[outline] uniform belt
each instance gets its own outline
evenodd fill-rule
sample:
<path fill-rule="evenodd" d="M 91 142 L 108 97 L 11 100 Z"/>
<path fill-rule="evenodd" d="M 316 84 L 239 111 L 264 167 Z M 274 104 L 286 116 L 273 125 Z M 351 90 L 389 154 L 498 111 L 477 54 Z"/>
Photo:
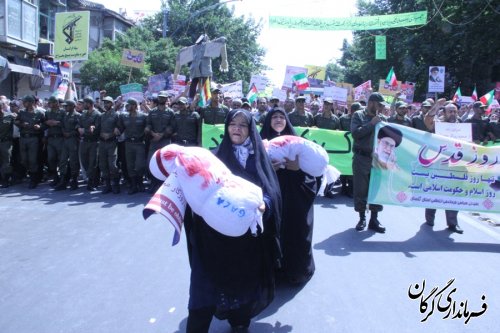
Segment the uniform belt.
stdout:
<path fill-rule="evenodd" d="M 116 137 L 112 136 L 114 137 L 107 138 L 109 139 L 100 138 L 100 141 L 103 142 L 114 142 L 116 141 Z"/>
<path fill-rule="evenodd" d="M 38 136 L 38 134 L 28 133 L 24 133 L 19 135 L 23 138 L 39 137 Z"/>
<path fill-rule="evenodd" d="M 368 157 L 372 157 L 372 156 L 371 152 L 364 151 L 359 149 L 357 149 L 352 151 L 356 154 L 357 154 Z"/>
<path fill-rule="evenodd" d="M 58 138 L 63 137 L 63 134 L 50 134 L 49 133 L 48 138 Z"/>
<path fill-rule="evenodd" d="M 83 137 L 83 142 L 89 142 L 89 143 L 93 142 L 97 142 L 98 140 L 97 138 L 85 137 Z"/>
<path fill-rule="evenodd" d="M 0 138 L 0 142 L 6 142 L 14 140 L 13 139 L 9 137 L 5 137 L 7 138 Z"/>
<path fill-rule="evenodd" d="M 137 137 L 129 137 L 131 138 L 126 138 L 126 142 L 135 142 L 139 143 L 144 141 L 143 137 L 135 138 Z"/>

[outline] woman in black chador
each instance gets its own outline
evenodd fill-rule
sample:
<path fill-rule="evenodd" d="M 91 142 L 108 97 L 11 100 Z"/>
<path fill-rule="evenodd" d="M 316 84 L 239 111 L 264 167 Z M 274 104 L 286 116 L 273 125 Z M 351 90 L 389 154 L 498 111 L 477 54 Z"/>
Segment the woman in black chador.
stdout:
<path fill-rule="evenodd" d="M 295 284 L 301 284 L 307 282 L 312 276 L 315 270 L 314 260 L 312 250 L 313 221 L 314 217 L 313 206 L 318 187 L 316 178 L 298 169 L 298 159 L 281 164 L 274 163 L 280 186 L 283 201 L 281 230 L 280 235 L 281 247 L 283 255 L 281 273 L 285 281 Z M 284 109 L 277 107 L 268 113 L 261 131 L 261 138 L 270 140 L 281 135 L 296 135 L 295 131 L 290 122 L 287 114 Z"/>
<path fill-rule="evenodd" d="M 263 213 L 264 231 L 259 229 L 256 235 L 252 235 L 250 230 L 240 237 L 226 236 L 214 230 L 197 214 L 186 214 L 185 225 L 191 269 L 191 280 L 187 332 L 208 332 L 213 315 L 220 319 L 227 319 L 235 332 L 245 331 L 253 317 L 262 311 L 274 299 L 274 273 L 281 257 L 279 246 L 279 231 L 281 212 L 281 198 L 277 177 L 265 150 L 251 114 L 247 111 L 240 109 L 230 111 L 226 118 L 224 136 L 218 149 L 215 154 L 233 173 L 261 187 L 263 191 L 265 204 L 259 208 Z"/>

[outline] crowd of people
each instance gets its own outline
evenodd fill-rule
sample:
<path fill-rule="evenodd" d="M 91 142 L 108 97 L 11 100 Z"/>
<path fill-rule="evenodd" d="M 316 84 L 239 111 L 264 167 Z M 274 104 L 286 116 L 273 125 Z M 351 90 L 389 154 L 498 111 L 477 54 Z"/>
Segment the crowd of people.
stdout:
<path fill-rule="evenodd" d="M 315 127 L 330 130 L 351 131 L 353 139 L 353 175 L 341 176 L 342 193 L 353 198 L 355 211 L 360 214 L 355 229 L 362 232 L 367 226 L 365 213 L 367 208 L 371 213 L 367 228 L 380 233 L 386 232 L 377 215 L 384 209 L 381 205 L 366 204 L 372 163 L 375 124 L 383 121 L 434 133 L 435 122 L 471 122 L 474 141 L 479 144 L 500 139 L 499 110 L 492 110 L 489 115 L 485 114 L 486 106 L 479 101 L 465 107 L 444 99 L 427 99 L 417 108 L 398 99 L 398 93 L 390 106 L 380 93 L 372 93 L 366 101 L 358 101 L 344 107 L 330 98 L 298 95 L 282 101 L 275 97 L 259 97 L 256 102 L 225 96 L 217 86 L 211 90 L 212 97 L 207 106 L 198 107 L 199 95 L 190 101 L 184 94 L 174 96 L 162 91 L 153 98 L 144 100 L 113 98 L 102 91 L 98 101 L 88 97 L 75 101 L 51 97 L 44 101 L 28 94 L 19 101 L 0 96 L 0 164 L 2 188 L 26 182 L 31 190 L 41 182 L 49 180 L 53 191 L 76 190 L 84 182 L 88 191 L 96 191 L 99 186 L 102 194 L 119 193 L 126 183 L 129 195 L 144 191 L 156 192 L 161 184 L 147 170 L 148 161 L 156 150 L 170 143 L 188 146 L 202 146 L 201 124 L 224 124 L 224 136 L 215 154 L 235 174 L 263 188 L 265 204 L 262 208 L 265 228 L 256 236 L 249 232 L 241 237 L 224 236 L 210 228 L 200 217 L 189 210 L 184 220 L 191 268 L 191 281 L 187 332 L 207 332 L 213 316 L 227 320 L 236 331 L 247 329 L 251 319 L 273 300 L 275 282 L 303 285 L 313 276 L 315 269 L 312 247 L 314 217 L 313 204 L 321 181 L 299 169 L 298 159 L 279 162 L 270 160 L 261 141 L 283 135 L 296 135 L 294 126 Z M 451 232 L 464 233 L 457 221 L 457 211 L 446 209 L 446 221 Z M 434 226 L 436 210 L 426 209 L 425 218 L 428 225 Z M 331 196 L 332 189 L 327 188 L 324 196 Z"/>

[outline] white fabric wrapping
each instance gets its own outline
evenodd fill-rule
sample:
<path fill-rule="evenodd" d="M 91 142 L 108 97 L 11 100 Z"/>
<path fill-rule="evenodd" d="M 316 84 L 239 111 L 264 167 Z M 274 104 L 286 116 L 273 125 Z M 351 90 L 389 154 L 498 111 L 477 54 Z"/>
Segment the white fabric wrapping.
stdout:
<path fill-rule="evenodd" d="M 285 158 L 291 160 L 295 160 L 297 155 L 299 158 L 299 168 L 306 173 L 312 176 L 317 177 L 322 176 L 326 171 L 329 161 L 329 156 L 325 149 L 321 146 L 307 139 L 298 136 L 284 135 L 270 140 L 264 140 L 264 144 L 271 160 L 281 162 L 285 162 Z"/>
<path fill-rule="evenodd" d="M 194 212 L 203 217 L 207 224 L 222 234 L 229 236 L 241 236 L 249 229 L 256 234 L 258 225 L 263 231 L 262 214 L 257 208 L 264 203 L 262 189 L 240 177 L 233 175 L 227 167 L 214 155 L 206 149 L 198 147 L 184 147 L 174 144 L 170 144 L 155 152 L 150 162 L 150 171 L 157 179 L 164 180 L 171 173 L 176 173 L 186 200 Z"/>

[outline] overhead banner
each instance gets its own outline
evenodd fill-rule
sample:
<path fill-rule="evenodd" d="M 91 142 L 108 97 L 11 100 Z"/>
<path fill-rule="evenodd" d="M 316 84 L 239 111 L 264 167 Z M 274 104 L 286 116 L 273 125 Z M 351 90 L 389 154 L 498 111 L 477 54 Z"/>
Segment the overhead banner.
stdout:
<path fill-rule="evenodd" d="M 62 12 L 56 13 L 55 18 L 54 56 L 54 62 L 68 61 L 88 60 L 89 44 L 89 33 L 90 11 L 78 11 L 76 12 Z"/>
<path fill-rule="evenodd" d="M 419 25 L 423 25 L 427 23 L 427 11 L 414 12 L 399 14 L 371 16 L 363 16 L 343 18 L 326 18 L 269 16 L 269 28 L 297 29 L 302 30 L 370 30 L 383 29 Z"/>
<path fill-rule="evenodd" d="M 330 165 L 332 165 L 340 171 L 344 175 L 352 175 L 352 138 L 350 132 L 312 128 L 298 127 L 294 127 L 298 135 L 312 141 L 324 147 L 329 155 Z M 202 141 L 203 147 L 210 149 L 217 147 L 223 138 L 224 128 L 224 124 L 216 125 L 211 125 L 203 124 L 202 135 Z"/>
<path fill-rule="evenodd" d="M 145 52 L 136 50 L 128 49 L 123 49 L 122 55 L 121 64 L 125 66 L 132 67 L 140 69 L 143 69 L 145 64 Z"/>
<path fill-rule="evenodd" d="M 479 211 L 500 213 L 500 146 L 483 146 L 438 135 L 395 124 L 388 124 L 378 123 L 375 130 L 374 154 L 369 187 L 368 202 L 372 203 L 441 209 Z"/>
<path fill-rule="evenodd" d="M 377 35 L 376 37 L 375 35 L 375 59 L 378 60 L 386 60 L 386 36 Z"/>

